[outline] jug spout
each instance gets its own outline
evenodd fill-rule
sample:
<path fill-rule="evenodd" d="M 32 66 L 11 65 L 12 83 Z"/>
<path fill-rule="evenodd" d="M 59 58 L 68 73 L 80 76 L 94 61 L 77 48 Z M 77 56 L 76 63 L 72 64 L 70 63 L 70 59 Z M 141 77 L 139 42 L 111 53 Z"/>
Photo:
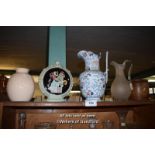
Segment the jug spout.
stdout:
<path fill-rule="evenodd" d="M 91 51 L 87 51 L 83 50 L 81 51 L 79 51 L 77 55 L 78 57 L 83 59 L 85 63 L 85 70 L 99 70 L 100 69 L 99 66 L 99 60 L 101 56 L 96 54 Z"/>
<path fill-rule="evenodd" d="M 83 50 L 82 50 L 78 52 L 77 55 L 79 58 L 85 59 L 86 55 L 87 55 L 87 51 Z"/>
<path fill-rule="evenodd" d="M 129 60 L 123 60 L 125 61 L 121 64 L 118 63 L 114 61 L 111 62 L 111 66 L 112 64 L 115 68 L 118 67 L 122 67 L 120 68 L 125 69 L 126 63 L 131 61 Z"/>
<path fill-rule="evenodd" d="M 114 61 L 111 62 L 111 65 L 115 67 L 116 73 L 117 74 L 119 75 L 124 74 L 123 71 L 125 69 L 127 61 L 128 62 L 132 62 L 129 60 L 123 60 L 125 61 L 121 64 L 118 63 Z M 131 64 L 129 69 L 128 72 L 128 80 L 130 81 L 131 80 L 131 76 L 132 64 Z"/>
<path fill-rule="evenodd" d="M 117 62 L 113 61 L 112 60 L 111 65 L 114 66 L 116 68 L 118 64 Z"/>

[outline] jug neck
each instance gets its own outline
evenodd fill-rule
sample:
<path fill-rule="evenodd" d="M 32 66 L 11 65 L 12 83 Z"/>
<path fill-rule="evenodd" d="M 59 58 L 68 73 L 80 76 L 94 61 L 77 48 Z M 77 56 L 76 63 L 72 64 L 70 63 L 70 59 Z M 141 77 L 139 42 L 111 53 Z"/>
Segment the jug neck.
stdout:
<path fill-rule="evenodd" d="M 89 61 L 91 60 L 85 59 L 85 70 L 100 70 L 99 61 L 100 60 Z"/>
<path fill-rule="evenodd" d="M 116 68 L 116 76 L 125 76 L 124 71 L 124 70 Z"/>

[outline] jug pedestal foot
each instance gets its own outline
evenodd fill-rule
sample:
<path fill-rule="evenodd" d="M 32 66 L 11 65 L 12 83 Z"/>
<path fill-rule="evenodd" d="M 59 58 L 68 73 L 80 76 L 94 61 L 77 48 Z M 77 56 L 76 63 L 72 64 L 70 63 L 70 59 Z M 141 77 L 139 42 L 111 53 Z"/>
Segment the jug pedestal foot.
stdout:
<path fill-rule="evenodd" d="M 102 100 L 99 98 L 86 98 L 86 101 L 97 101 L 98 102 Z"/>

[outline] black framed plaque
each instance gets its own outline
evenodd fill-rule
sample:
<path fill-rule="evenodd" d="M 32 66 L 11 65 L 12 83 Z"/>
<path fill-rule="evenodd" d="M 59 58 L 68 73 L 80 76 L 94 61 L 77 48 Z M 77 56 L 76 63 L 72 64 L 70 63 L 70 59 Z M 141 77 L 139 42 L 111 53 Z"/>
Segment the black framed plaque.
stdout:
<path fill-rule="evenodd" d="M 42 92 L 46 97 L 47 95 L 47 101 L 51 101 L 58 102 L 65 101 L 64 97 L 68 96 L 73 86 L 73 79 L 71 74 L 70 71 L 65 68 L 61 67 L 60 63 L 59 62 L 55 62 L 57 63 L 53 66 L 50 66 L 44 69 L 43 70 L 40 75 L 39 78 L 39 86 Z"/>

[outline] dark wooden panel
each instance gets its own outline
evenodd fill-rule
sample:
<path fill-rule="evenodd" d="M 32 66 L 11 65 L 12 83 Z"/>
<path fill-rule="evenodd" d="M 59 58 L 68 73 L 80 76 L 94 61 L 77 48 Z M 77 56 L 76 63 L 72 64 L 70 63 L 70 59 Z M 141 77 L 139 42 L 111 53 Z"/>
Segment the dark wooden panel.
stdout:
<path fill-rule="evenodd" d="M 151 106 L 143 107 L 135 108 L 134 113 L 135 126 L 137 126 L 137 128 L 143 128 L 147 129 L 148 127 L 154 129 L 155 129 L 155 105 L 153 105 L 150 107 Z"/>
<path fill-rule="evenodd" d="M 101 112 L 93 113 L 95 112 L 87 113 L 86 114 L 86 110 L 84 113 L 80 113 L 79 111 L 74 113 L 68 113 L 68 111 L 67 111 L 63 113 L 59 113 L 51 111 L 51 112 L 47 110 L 40 110 L 34 109 L 28 110 L 18 109 L 16 115 L 17 118 L 20 112 L 26 113 L 26 121 L 25 126 L 27 129 L 31 129 L 35 128 L 40 124 L 44 125 L 42 124 L 52 123 L 54 124 L 53 128 L 61 129 L 61 128 L 65 129 L 70 128 L 82 129 L 86 128 L 90 128 L 89 123 L 90 125 L 89 120 L 90 122 L 92 118 L 90 118 L 90 116 L 94 116 L 96 121 L 95 126 L 95 128 L 101 129 L 102 128 L 107 128 L 106 124 L 103 123 L 106 121 L 110 121 L 112 124 L 111 128 L 119 128 L 119 119 L 116 113 L 114 112 Z M 18 123 L 18 121 L 16 121 L 16 127 L 14 128 L 19 128 Z M 70 117 L 72 116 L 78 116 L 76 117 Z M 43 126 L 41 127 L 45 128 L 45 126 Z M 64 117 L 61 116 L 64 115 Z"/>
<path fill-rule="evenodd" d="M 16 109 L 15 109 L 4 107 L 3 111 L 2 120 L 2 128 L 5 129 L 14 129 L 16 125 Z"/>
<path fill-rule="evenodd" d="M 81 119 L 81 115 L 89 115 L 95 114 L 93 118 L 90 119 L 95 119 L 100 122 L 96 124 L 95 128 L 151 128 L 155 129 L 155 101 L 138 101 L 118 102 L 99 102 L 98 107 L 85 107 L 83 102 L 66 102 L 62 103 L 42 102 L 0 102 L 1 107 L 3 112 L 2 124 L 2 128 L 35 128 L 39 125 L 43 127 L 52 123 L 56 123 L 56 128 L 90 128 L 90 124 L 86 123 L 76 123 L 78 124 L 70 123 L 58 123 L 57 121 L 61 119 L 66 119 L 69 121 Z M 89 117 L 83 117 L 84 121 L 88 121 Z M 78 114 L 78 117 L 74 117 L 74 116 Z M 72 116 L 73 117 L 67 117 Z"/>
<path fill-rule="evenodd" d="M 37 70 L 41 71 L 47 64 L 48 41 L 48 27 L 38 26 L 2 26 L 4 27 L 0 27 L 0 69 L 3 70 L 13 70 L 18 67 L 26 67 L 31 69 L 29 70 Z"/>
<path fill-rule="evenodd" d="M 0 128 L 2 128 L 2 123 L 1 125 L 2 121 L 2 117 L 3 109 L 3 105 L 4 104 L 0 103 Z"/>

